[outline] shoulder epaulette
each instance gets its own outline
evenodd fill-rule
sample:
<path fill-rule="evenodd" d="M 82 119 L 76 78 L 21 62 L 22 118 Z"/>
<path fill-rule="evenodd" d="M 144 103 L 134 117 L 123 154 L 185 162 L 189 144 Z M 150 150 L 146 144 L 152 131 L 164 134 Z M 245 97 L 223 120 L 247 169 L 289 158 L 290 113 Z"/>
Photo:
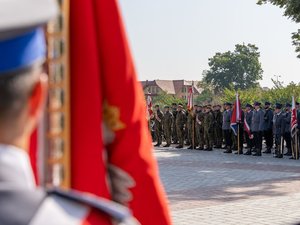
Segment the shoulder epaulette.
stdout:
<path fill-rule="evenodd" d="M 108 215 L 114 219 L 119 222 L 129 221 L 132 217 L 132 215 L 129 209 L 121 205 L 103 198 L 98 197 L 93 195 L 72 190 L 68 191 L 63 190 L 59 189 L 51 189 L 53 190 L 48 190 L 48 195 L 57 196 L 83 204 L 84 204 L 100 211 Z"/>

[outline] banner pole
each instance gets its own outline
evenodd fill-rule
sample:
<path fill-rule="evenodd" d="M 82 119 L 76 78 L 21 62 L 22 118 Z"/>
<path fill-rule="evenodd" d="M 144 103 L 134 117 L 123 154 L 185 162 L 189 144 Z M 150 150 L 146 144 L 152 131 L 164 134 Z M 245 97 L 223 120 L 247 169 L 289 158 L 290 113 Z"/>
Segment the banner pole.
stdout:
<path fill-rule="evenodd" d="M 238 127 L 238 133 L 237 137 L 238 141 L 238 154 L 240 154 L 240 128 L 239 123 L 237 123 Z"/>
<path fill-rule="evenodd" d="M 296 155 L 296 160 L 300 159 L 298 157 L 299 152 L 298 151 L 298 146 L 299 148 L 298 143 L 298 131 L 296 131 L 295 137 L 295 141 Z"/>

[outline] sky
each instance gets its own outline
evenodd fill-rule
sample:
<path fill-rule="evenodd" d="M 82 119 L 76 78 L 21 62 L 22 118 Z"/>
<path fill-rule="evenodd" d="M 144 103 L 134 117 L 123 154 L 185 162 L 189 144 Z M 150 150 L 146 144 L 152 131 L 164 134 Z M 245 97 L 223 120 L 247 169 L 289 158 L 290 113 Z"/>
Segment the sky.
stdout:
<path fill-rule="evenodd" d="M 212 57 L 216 52 L 223 52 L 234 49 L 236 44 L 249 43 L 254 44 L 259 47 L 261 54 L 260 60 L 264 71 L 263 80 L 259 83 L 264 87 L 272 87 L 271 77 L 282 76 L 278 79 L 287 84 L 292 81 L 300 83 L 300 59 L 296 58 L 295 49 L 291 42 L 291 33 L 297 30 L 300 26 L 283 16 L 283 10 L 271 5 L 257 6 L 255 0 L 119 0 L 137 70 L 140 80 L 169 79 L 201 80 L 203 70 L 209 69 L 208 58 Z"/>

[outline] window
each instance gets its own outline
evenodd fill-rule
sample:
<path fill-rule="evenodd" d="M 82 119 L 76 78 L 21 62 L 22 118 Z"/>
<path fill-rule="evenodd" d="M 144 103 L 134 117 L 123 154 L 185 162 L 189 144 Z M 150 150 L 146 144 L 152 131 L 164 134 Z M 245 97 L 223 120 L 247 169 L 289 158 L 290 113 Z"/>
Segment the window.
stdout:
<path fill-rule="evenodd" d="M 186 87 L 182 87 L 182 93 L 186 93 Z"/>
<path fill-rule="evenodd" d="M 156 87 L 156 92 L 154 93 L 159 93 L 159 89 L 160 88 Z"/>

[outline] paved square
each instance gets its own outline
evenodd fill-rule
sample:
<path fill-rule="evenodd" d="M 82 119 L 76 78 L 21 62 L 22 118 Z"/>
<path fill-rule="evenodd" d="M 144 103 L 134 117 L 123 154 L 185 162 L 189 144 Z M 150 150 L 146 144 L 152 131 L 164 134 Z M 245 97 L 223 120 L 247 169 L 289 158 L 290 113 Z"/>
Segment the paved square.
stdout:
<path fill-rule="evenodd" d="M 273 224 L 294 224 L 300 221 L 300 161 L 296 160 L 289 160 L 288 157 L 281 159 L 274 159 L 271 154 L 259 157 L 229 154 L 224 154 L 222 150 L 215 150 L 211 152 L 192 150 L 179 150 L 172 148 L 155 148 L 155 154 L 159 163 L 161 178 L 169 198 L 174 225 L 228 224 L 264 224 L 268 225 Z"/>

